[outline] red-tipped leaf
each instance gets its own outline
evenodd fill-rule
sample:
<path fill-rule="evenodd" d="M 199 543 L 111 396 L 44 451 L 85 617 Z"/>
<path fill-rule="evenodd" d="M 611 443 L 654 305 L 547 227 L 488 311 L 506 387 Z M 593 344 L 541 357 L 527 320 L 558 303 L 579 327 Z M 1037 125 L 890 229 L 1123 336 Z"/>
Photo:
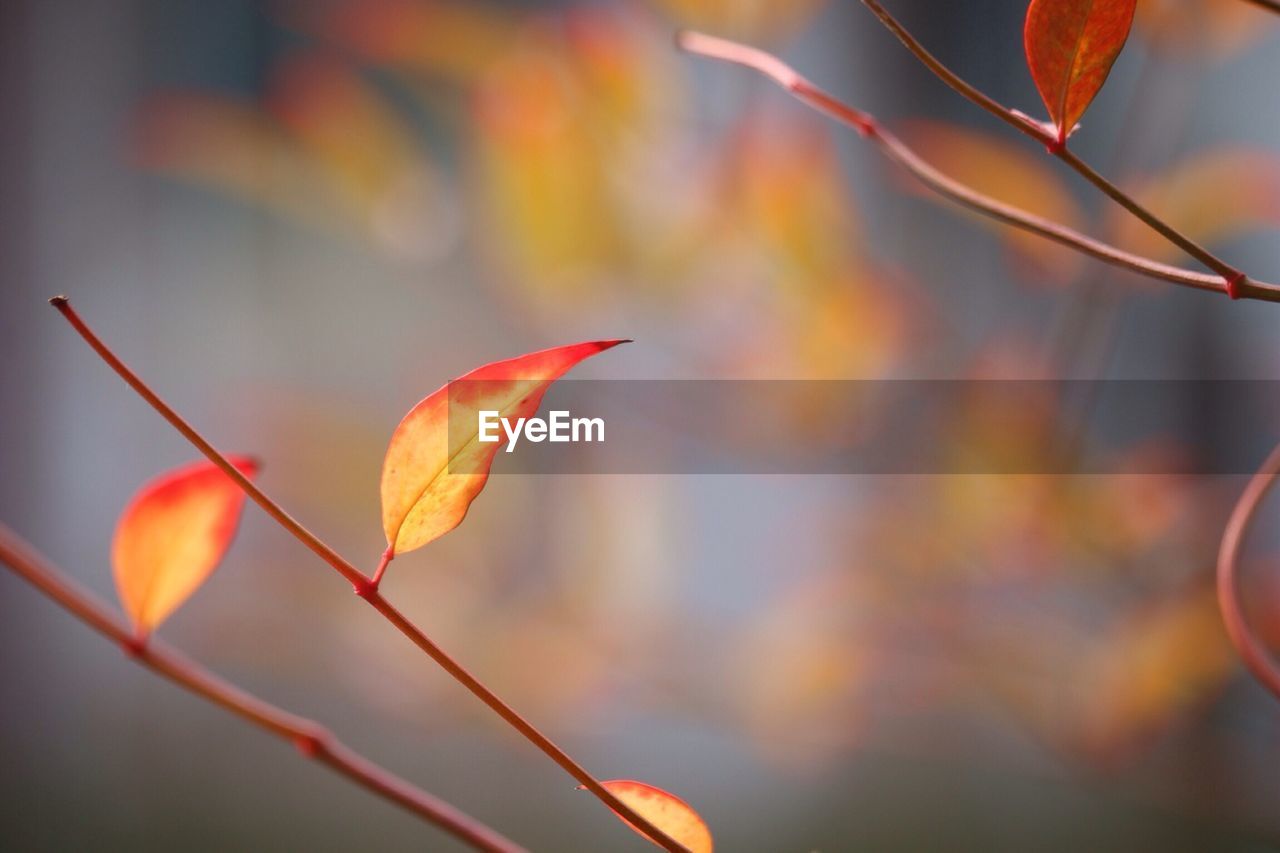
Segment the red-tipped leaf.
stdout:
<path fill-rule="evenodd" d="M 696 811 L 681 799 L 663 790 L 645 783 L 632 780 L 614 780 L 601 782 L 603 786 L 672 839 L 685 847 L 692 853 L 713 853 L 713 839 L 709 828 Z M 647 839 L 648 835 L 642 832 L 629 822 L 622 819 L 635 831 Z"/>
<path fill-rule="evenodd" d="M 479 441 L 478 414 L 487 409 L 513 420 L 535 414 L 549 385 L 581 361 L 626 341 L 608 340 L 567 345 L 485 365 L 458 379 L 452 394 L 449 383 L 422 400 L 405 416 L 393 434 L 384 462 L 381 484 L 383 527 L 392 554 L 404 553 L 424 545 L 453 529 L 462 521 L 472 501 L 484 487 L 495 455 L 506 442 L 486 443 Z"/>
<path fill-rule="evenodd" d="M 1064 142 L 1101 88 L 1129 36 L 1137 0 L 1031 0 L 1025 21 L 1024 44 L 1030 71 L 1057 131 L 1059 144 Z"/>
<path fill-rule="evenodd" d="M 234 537 L 245 496 L 233 480 L 211 462 L 200 461 L 177 468 L 145 484 L 125 509 L 117 525 L 112 548 L 112 561 L 117 590 L 124 611 L 140 635 L 148 634 L 190 597 L 215 569 Z M 257 462 L 247 457 L 231 457 L 231 462 L 249 478 L 258 472 Z"/>

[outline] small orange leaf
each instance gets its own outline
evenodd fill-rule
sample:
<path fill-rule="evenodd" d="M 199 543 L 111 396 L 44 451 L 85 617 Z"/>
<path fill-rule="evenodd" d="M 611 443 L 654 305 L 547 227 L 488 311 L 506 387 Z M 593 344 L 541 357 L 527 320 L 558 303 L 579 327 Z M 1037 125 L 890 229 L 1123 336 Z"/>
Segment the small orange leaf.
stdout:
<path fill-rule="evenodd" d="M 1031 0 L 1025 21 L 1024 46 L 1032 77 L 1057 129 L 1059 144 L 1064 142 L 1101 88 L 1126 41 L 1134 18 L 1136 0 Z"/>
<path fill-rule="evenodd" d="M 484 382 L 482 386 L 466 387 L 450 400 L 449 383 L 419 402 L 401 421 L 392 436 L 384 462 L 381 485 L 383 526 L 392 554 L 404 553 L 422 546 L 455 528 L 464 518 L 471 502 L 485 486 L 494 455 L 506 442 L 483 443 L 478 440 L 478 413 L 483 410 L 498 411 L 503 418 L 522 418 L 534 415 L 549 385 L 586 358 L 625 342 L 619 339 L 567 345 L 485 365 L 459 378 L 456 382 Z"/>
<path fill-rule="evenodd" d="M 643 817 L 693 853 L 713 853 L 713 840 L 710 830 L 698 814 L 685 802 L 672 794 L 642 782 L 631 780 L 602 781 L 603 786 Z M 648 836 L 623 819 L 644 838 Z"/>
<path fill-rule="evenodd" d="M 201 461 L 177 468 L 147 483 L 128 505 L 117 526 L 112 548 L 112 560 L 118 593 L 124 610 L 140 635 L 150 633 L 197 589 L 216 567 L 234 535 L 245 496 L 233 480 L 211 462 Z M 250 478 L 257 473 L 258 463 L 247 457 L 230 457 L 236 468 Z"/>

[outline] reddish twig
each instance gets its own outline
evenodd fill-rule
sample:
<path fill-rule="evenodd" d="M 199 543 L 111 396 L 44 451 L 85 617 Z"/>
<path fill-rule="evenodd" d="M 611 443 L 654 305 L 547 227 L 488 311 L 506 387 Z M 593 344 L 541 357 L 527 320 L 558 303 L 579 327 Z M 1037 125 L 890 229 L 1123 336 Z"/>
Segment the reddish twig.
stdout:
<path fill-rule="evenodd" d="M 197 449 L 232 478 L 248 496 L 290 533 L 323 559 L 350 583 L 357 594 L 448 673 L 606 805 L 626 821 L 638 827 L 656 843 L 672 853 L 687 853 L 686 849 L 604 787 L 602 783 L 440 647 L 381 595 L 377 583 L 341 556 L 295 519 L 238 470 L 231 462 L 153 391 L 109 349 L 76 313 L 65 296 L 56 296 L 49 301 L 114 371 Z M 385 552 L 375 576 L 379 580 L 390 558 Z"/>
<path fill-rule="evenodd" d="M 1280 302 L 1280 285 L 1254 281 L 1241 276 L 1226 281 L 1223 277 L 1172 266 L 1130 253 L 1052 221 L 987 196 L 939 172 L 870 115 L 844 103 L 815 85 L 779 59 L 763 51 L 728 40 L 693 32 L 682 32 L 677 37 L 678 46 L 690 53 L 746 66 L 767 76 L 806 104 L 853 127 L 877 145 L 884 154 L 906 169 L 929 188 L 959 204 L 986 216 L 1053 241 L 1117 267 L 1183 286 L 1269 302 Z"/>
<path fill-rule="evenodd" d="M 135 662 L 243 719 L 295 745 L 303 755 L 324 764 L 359 785 L 427 820 L 478 850 L 500 853 L 521 853 L 523 848 L 447 803 L 405 781 L 347 747 L 316 722 L 292 714 L 246 692 L 206 670 L 155 639 L 138 640 L 128 627 L 104 604 L 65 575 L 14 532 L 0 524 L 0 557 L 14 572 L 94 630 L 120 645 Z"/>
<path fill-rule="evenodd" d="M 1104 177 L 1067 148 L 1065 141 L 1045 127 L 1023 114 L 1002 105 L 961 78 L 930 53 L 876 0 L 862 1 L 908 50 L 948 86 L 981 108 L 1044 145 L 1049 153 L 1061 160 L 1110 198 L 1169 241 L 1219 275 L 1230 285 L 1243 279 L 1242 273 L 1161 219 Z"/>
<path fill-rule="evenodd" d="M 1274 485 L 1280 469 L 1280 447 L 1276 447 L 1249 482 L 1234 509 L 1227 524 L 1220 547 L 1217 570 L 1217 591 L 1220 609 L 1229 638 L 1252 673 L 1271 693 L 1280 699 L 1280 667 L 1248 625 L 1240 601 L 1237 576 L 1241 546 L 1262 502 Z"/>

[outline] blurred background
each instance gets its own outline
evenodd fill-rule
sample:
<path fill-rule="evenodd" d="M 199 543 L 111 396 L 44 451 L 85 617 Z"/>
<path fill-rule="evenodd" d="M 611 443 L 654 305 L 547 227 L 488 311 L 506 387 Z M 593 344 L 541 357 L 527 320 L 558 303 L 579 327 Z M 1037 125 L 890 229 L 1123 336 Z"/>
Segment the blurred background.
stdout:
<path fill-rule="evenodd" d="M 941 169 L 993 194 L 1161 259 L 1186 264 L 1030 144 L 941 86 L 855 1 L 687 0 L 612 2 L 16 0 L 0 4 L 0 518 L 94 590 L 113 599 L 107 554 L 115 517 L 141 482 L 195 453 L 120 383 L 44 303 L 63 292 L 136 369 L 222 448 L 264 456 L 263 487 L 344 554 L 371 569 L 382 549 L 376 484 L 387 437 L 405 410 L 445 381 L 481 363 L 575 340 L 626 336 L 638 342 L 581 366 L 577 378 L 653 379 L 1280 378 L 1277 309 L 1151 283 L 995 228 L 935 202 L 855 135 L 820 118 L 746 71 L 678 55 L 671 34 L 687 25 L 777 50 L 814 81 L 890 123 Z M 435 638 L 602 778 L 638 778 L 680 794 L 702 813 L 724 851 L 1270 849 L 1280 843 L 1280 707 L 1244 674 L 1221 631 L 1211 584 L 1217 540 L 1243 477 L 510 476 L 494 478 L 460 529 L 393 564 L 383 590 Z M 0 571 L 0 848 L 16 850 L 454 850 L 451 840 L 140 668 L 8 573 Z M 535 850 L 644 850 L 647 846 L 366 609 L 330 570 L 249 506 L 239 539 L 219 572 L 161 633 L 198 660 L 269 699 L 330 724 L 341 738 Z M 1134 36 L 1072 146 L 1090 162 L 1258 278 L 1280 278 L 1279 22 L 1241 0 L 1143 0 Z M 887 3 L 941 59 L 1002 103 L 1042 115 L 1021 51 L 1022 0 Z M 1081 415 L 1060 399 L 1010 411 L 976 401 L 956 417 L 978 442 L 1036 442 Z M 1280 645 L 1280 539 L 1263 523 L 1250 545 L 1245 584 L 1254 625 Z M 1211 450 L 1220 431 L 1208 399 L 1182 407 Z M 1159 442 L 1135 454 L 1188 452 Z"/>

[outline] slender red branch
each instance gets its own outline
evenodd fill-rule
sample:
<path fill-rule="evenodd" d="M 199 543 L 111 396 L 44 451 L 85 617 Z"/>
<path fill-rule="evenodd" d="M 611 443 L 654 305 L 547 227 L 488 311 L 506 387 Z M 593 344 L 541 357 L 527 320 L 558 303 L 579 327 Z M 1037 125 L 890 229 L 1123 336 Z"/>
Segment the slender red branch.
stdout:
<path fill-rule="evenodd" d="M 350 582 L 358 595 L 454 678 L 624 820 L 638 827 L 658 845 L 673 853 L 688 853 L 685 848 L 603 786 L 601 782 L 441 648 L 382 596 L 376 583 L 294 519 L 254 483 L 239 472 L 232 463 L 155 393 L 103 343 L 74 310 L 64 295 L 49 300 L 103 360 L 152 407 L 208 458 L 229 475 L 267 513 Z M 379 579 L 390 560 L 387 550 L 375 576 Z"/>
<path fill-rule="evenodd" d="M 1248 626 L 1240 601 L 1237 575 L 1241 548 L 1261 504 L 1274 485 L 1280 469 L 1280 445 L 1270 455 L 1256 474 L 1251 478 L 1229 518 L 1220 547 L 1217 570 L 1217 590 L 1219 605 L 1229 638 L 1252 673 L 1271 693 L 1280 699 L 1280 667 L 1261 641 Z"/>
<path fill-rule="evenodd" d="M 763 51 L 731 41 L 694 32 L 682 32 L 677 37 L 678 46 L 690 53 L 745 66 L 769 77 L 804 103 L 853 127 L 876 144 L 885 155 L 900 165 L 931 189 L 949 199 L 980 214 L 1063 245 L 1117 267 L 1183 286 L 1265 301 L 1280 302 L 1280 285 L 1254 281 L 1241 276 L 1228 281 L 1219 276 L 1172 266 L 1133 254 L 1083 234 L 1070 228 L 987 196 L 941 173 L 868 114 L 849 106 L 810 82 L 787 64 Z"/>
<path fill-rule="evenodd" d="M 520 853 L 524 849 L 451 805 L 419 789 L 347 747 L 316 722 L 285 711 L 216 676 L 153 638 L 140 643 L 126 625 L 103 603 L 64 574 L 14 532 L 0 524 L 0 559 L 21 577 L 94 630 L 123 647 L 132 660 L 180 686 L 264 730 L 294 744 L 302 754 L 325 765 L 359 785 L 427 820 L 475 849 L 500 853 Z"/>
<path fill-rule="evenodd" d="M 862 1 L 908 50 L 946 84 L 967 99 L 1018 130 L 1045 145 L 1047 151 L 1065 163 L 1110 198 L 1162 236 L 1229 282 L 1243 278 L 1243 273 L 1164 221 L 1108 180 L 1068 149 L 1066 142 L 1066 128 L 1057 134 L 1025 115 L 1002 105 L 954 73 L 928 51 L 876 0 Z"/>

